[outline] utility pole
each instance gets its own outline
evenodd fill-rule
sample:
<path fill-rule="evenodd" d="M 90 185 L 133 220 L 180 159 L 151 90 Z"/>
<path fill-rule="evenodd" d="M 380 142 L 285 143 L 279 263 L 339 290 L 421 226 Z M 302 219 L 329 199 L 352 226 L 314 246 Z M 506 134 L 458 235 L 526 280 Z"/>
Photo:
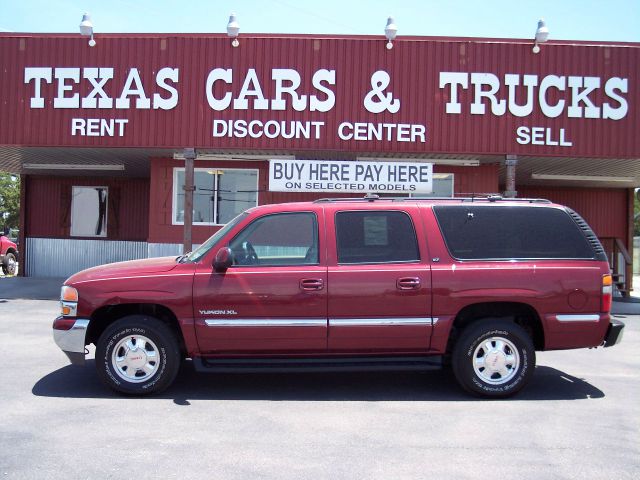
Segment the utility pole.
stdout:
<path fill-rule="evenodd" d="M 186 254 L 192 250 L 192 235 L 193 213 L 193 193 L 195 189 L 194 184 L 194 161 L 196 157 L 196 153 L 194 148 L 184 148 L 185 170 L 184 199 L 184 225 L 183 248 L 183 253 Z"/>
<path fill-rule="evenodd" d="M 505 163 L 506 167 L 506 182 L 504 196 L 508 198 L 514 198 L 517 196 L 516 185 L 516 168 L 518 160 L 517 155 L 506 155 L 506 159 Z"/>

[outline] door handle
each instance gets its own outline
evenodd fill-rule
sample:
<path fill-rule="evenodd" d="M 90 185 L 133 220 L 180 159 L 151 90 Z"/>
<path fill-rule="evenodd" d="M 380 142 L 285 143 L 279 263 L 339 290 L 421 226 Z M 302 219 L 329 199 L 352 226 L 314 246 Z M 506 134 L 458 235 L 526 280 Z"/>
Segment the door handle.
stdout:
<path fill-rule="evenodd" d="M 420 288 L 421 284 L 420 278 L 416 277 L 404 277 L 397 279 L 396 283 L 397 289 L 402 290 L 415 290 Z"/>
<path fill-rule="evenodd" d="M 324 281 L 321 279 L 301 279 L 299 285 L 301 290 L 306 291 L 313 291 L 322 290 L 324 287 Z"/>

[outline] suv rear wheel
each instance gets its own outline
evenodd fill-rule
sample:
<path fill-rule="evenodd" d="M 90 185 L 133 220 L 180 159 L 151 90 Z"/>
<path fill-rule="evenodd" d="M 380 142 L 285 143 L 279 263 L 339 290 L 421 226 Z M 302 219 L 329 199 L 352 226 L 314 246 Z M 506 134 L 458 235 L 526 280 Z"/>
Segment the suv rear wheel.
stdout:
<path fill-rule="evenodd" d="M 459 384 L 466 390 L 477 395 L 493 398 L 503 398 L 513 395 L 522 389 L 530 379 L 535 367 L 535 350 L 531 339 L 525 330 L 516 324 L 508 321 L 495 319 L 486 319 L 470 325 L 464 329 L 453 350 L 452 360 L 453 372 Z"/>
<path fill-rule="evenodd" d="M 161 392 L 173 382 L 180 366 L 181 357 L 177 339 L 169 327 L 156 318 L 142 315 L 131 315 L 120 319 L 108 326 L 99 339 L 96 346 L 96 367 L 100 378 L 109 387 L 120 393 L 139 395 Z"/>

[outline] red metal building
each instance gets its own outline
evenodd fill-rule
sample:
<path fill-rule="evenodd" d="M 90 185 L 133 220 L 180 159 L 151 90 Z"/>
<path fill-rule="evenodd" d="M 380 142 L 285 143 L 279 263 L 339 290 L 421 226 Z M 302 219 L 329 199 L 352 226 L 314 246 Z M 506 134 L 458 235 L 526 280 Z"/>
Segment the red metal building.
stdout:
<path fill-rule="evenodd" d="M 432 163 L 436 194 L 474 195 L 516 190 L 518 196 L 544 197 L 570 206 L 581 213 L 602 239 L 622 286 L 629 287 L 633 215 L 633 188 L 640 185 L 640 139 L 636 134 L 640 121 L 638 74 L 640 44 L 559 41 L 546 43 L 536 55 L 529 40 L 416 37 L 399 38 L 389 50 L 383 37 L 243 35 L 237 48 L 224 35 L 100 35 L 94 48 L 78 35 L 0 33 L 0 168 L 22 175 L 22 270 L 27 275 L 64 276 L 84 267 L 105 262 L 180 252 L 183 235 L 185 148 L 196 148 L 193 242 L 198 244 L 238 212 L 252 205 L 360 193 L 321 192 L 313 186 L 274 191 L 269 171 L 269 158 L 305 160 Z"/>

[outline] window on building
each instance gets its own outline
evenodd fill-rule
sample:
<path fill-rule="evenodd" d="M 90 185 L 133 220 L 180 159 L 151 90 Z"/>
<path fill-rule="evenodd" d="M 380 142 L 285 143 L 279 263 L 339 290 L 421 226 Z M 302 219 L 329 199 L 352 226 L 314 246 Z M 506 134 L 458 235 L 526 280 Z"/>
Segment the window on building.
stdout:
<path fill-rule="evenodd" d="M 413 193 L 407 194 L 388 192 L 379 192 L 379 195 L 386 197 L 395 197 L 400 198 L 413 197 L 417 197 L 421 198 L 426 197 L 454 197 L 454 174 L 450 173 L 434 173 L 432 180 L 432 193 Z"/>
<path fill-rule="evenodd" d="M 432 192 L 428 194 L 424 193 L 409 194 L 410 197 L 454 197 L 454 174 L 450 173 L 434 173 L 432 180 Z"/>
<path fill-rule="evenodd" d="M 256 219 L 245 228 L 230 242 L 229 246 L 234 253 L 235 264 L 240 265 L 286 266 L 291 265 L 318 264 L 318 227 L 315 214 L 308 212 L 299 213 L 286 213 L 269 215 Z"/>
<path fill-rule="evenodd" d="M 363 264 L 412 262 L 420 260 L 415 230 L 410 217 L 405 212 L 395 211 L 354 211 L 350 212 L 337 212 L 336 217 L 336 227 L 338 258 L 338 264 Z"/>
<path fill-rule="evenodd" d="M 197 225 L 220 225 L 225 224 L 245 210 L 257 205 L 258 191 L 258 171 L 246 169 L 205 169 L 197 168 L 194 172 L 193 223 Z M 173 224 L 184 224 L 184 193 L 185 173 L 184 168 L 175 168 L 174 172 L 173 191 Z"/>
<path fill-rule="evenodd" d="M 431 194 L 427 194 L 424 196 L 443 197 L 453 197 L 454 191 L 454 174 L 448 173 L 434 173 L 433 176 L 433 190 Z M 423 196 L 421 195 L 416 193 L 416 196 Z"/>
<path fill-rule="evenodd" d="M 108 188 L 104 186 L 98 187 L 78 187 L 74 186 L 72 190 L 71 213 L 71 222 L 70 235 L 78 237 L 107 237 L 107 222 Z"/>

